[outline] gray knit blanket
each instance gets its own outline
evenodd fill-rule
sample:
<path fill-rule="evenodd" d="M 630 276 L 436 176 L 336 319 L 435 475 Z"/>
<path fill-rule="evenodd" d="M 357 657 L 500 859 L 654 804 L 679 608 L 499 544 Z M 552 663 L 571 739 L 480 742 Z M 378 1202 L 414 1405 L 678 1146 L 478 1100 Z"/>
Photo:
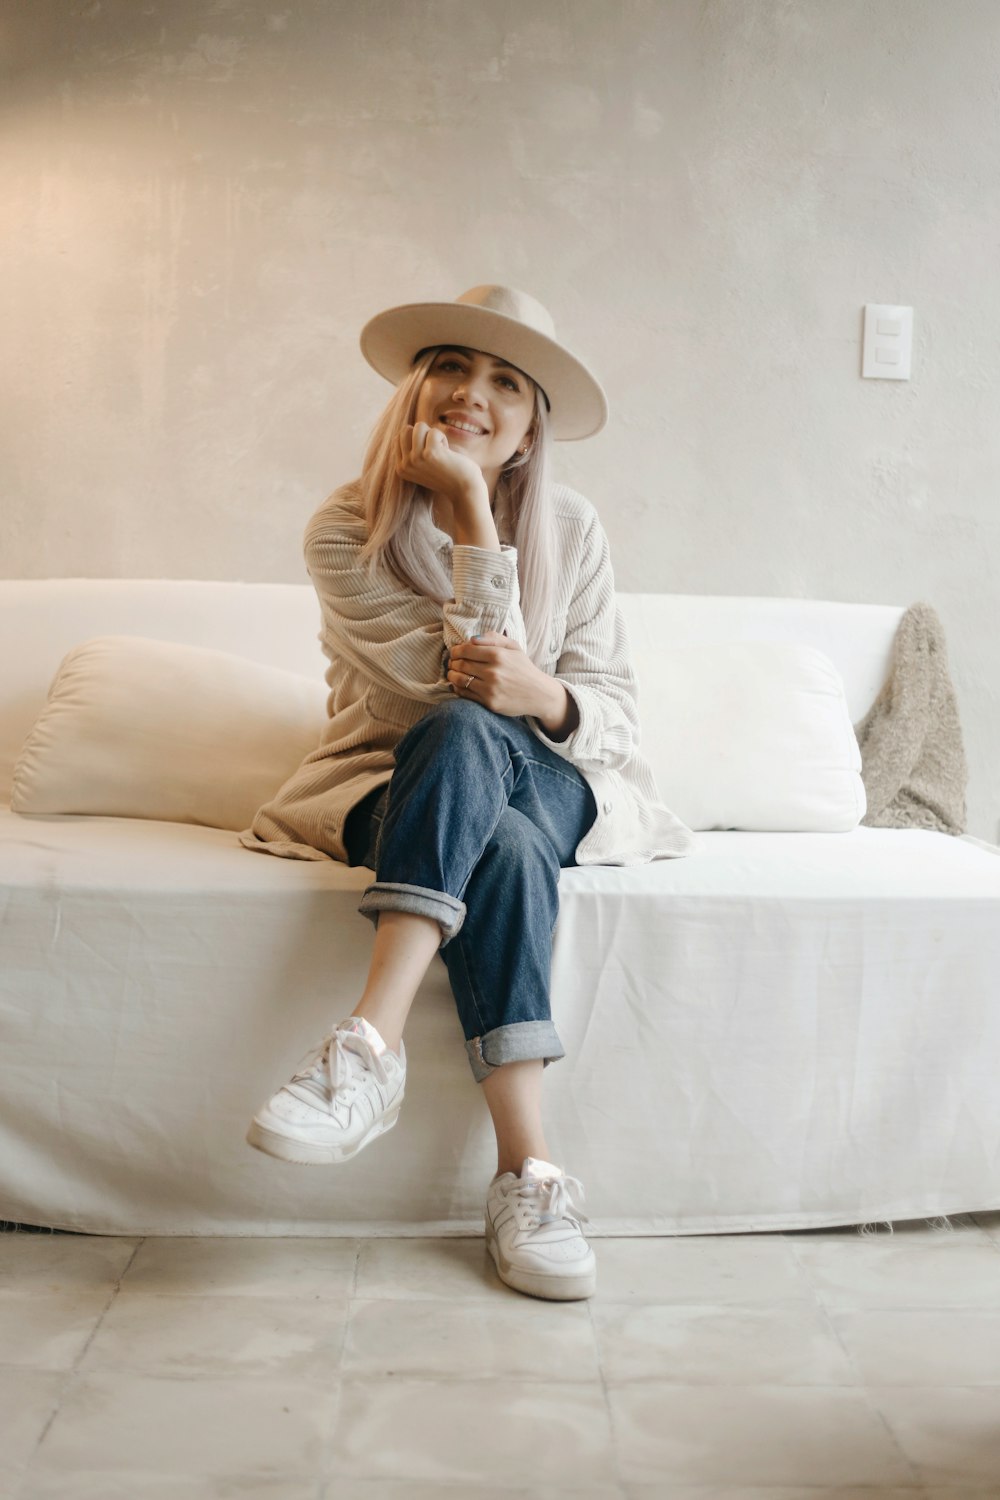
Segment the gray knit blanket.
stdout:
<path fill-rule="evenodd" d="M 957 836 L 965 832 L 967 769 L 955 693 L 951 680 L 942 625 L 933 607 L 919 602 L 906 610 L 895 634 L 891 671 L 873 706 L 855 728 L 862 758 L 862 777 L 868 803 L 863 825 L 890 828 L 914 827 L 941 831 Z"/>

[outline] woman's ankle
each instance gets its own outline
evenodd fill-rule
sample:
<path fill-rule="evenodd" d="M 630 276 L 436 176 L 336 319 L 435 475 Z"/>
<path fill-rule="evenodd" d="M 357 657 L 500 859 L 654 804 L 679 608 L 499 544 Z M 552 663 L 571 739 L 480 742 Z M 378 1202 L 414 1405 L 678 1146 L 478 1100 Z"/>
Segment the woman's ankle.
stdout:
<path fill-rule="evenodd" d="M 540 1148 L 528 1150 L 524 1150 L 522 1154 L 514 1155 L 507 1153 L 498 1155 L 497 1175 L 502 1175 L 509 1172 L 518 1177 L 520 1177 L 524 1162 L 528 1157 L 547 1162 L 552 1160 L 544 1143 Z"/>
<path fill-rule="evenodd" d="M 363 1020 L 370 1029 L 376 1033 L 386 1049 L 399 1056 L 402 1037 L 398 1029 L 386 1023 L 382 1026 L 378 1025 L 377 1021 L 358 1007 L 351 1014 L 351 1018 Z"/>

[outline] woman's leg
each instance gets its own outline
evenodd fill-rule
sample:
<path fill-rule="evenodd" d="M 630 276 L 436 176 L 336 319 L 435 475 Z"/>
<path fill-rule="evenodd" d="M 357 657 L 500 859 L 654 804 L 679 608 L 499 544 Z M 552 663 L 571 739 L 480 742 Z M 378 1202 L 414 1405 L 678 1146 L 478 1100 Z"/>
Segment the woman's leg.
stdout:
<path fill-rule="evenodd" d="M 495 715 L 478 705 L 453 699 L 422 719 L 397 745 L 395 773 L 386 795 L 372 794 L 349 840 L 351 862 L 375 868 L 377 876 L 361 906 L 378 924 L 366 991 L 353 1012 L 375 1026 L 391 1050 L 398 1050 L 410 1005 L 435 948 L 440 944 L 458 1006 L 474 1076 L 483 1084 L 497 1136 L 498 1170 L 519 1172 L 525 1157 L 548 1158 L 541 1116 L 541 1085 L 543 1065 L 565 1055 L 551 1019 L 549 987 L 552 934 L 557 913 L 559 868 L 569 864 L 594 815 L 593 796 L 576 769 L 540 743 L 523 722 Z"/>
<path fill-rule="evenodd" d="M 497 1142 L 498 1174 L 509 1172 L 519 1175 L 523 1163 L 528 1156 L 549 1161 L 550 1154 L 544 1133 L 541 1112 L 541 1092 L 544 1063 L 542 1059 L 531 1059 L 498 1066 L 482 1083 L 483 1092 L 490 1110 Z"/>
<path fill-rule="evenodd" d="M 565 1054 L 551 1019 L 549 996 L 552 935 L 557 914 L 559 867 L 572 864 L 577 845 L 594 820 L 591 791 L 574 767 L 542 745 L 523 723 L 493 715 L 476 705 L 459 701 L 423 721 L 397 748 L 398 768 L 389 792 L 391 814 L 381 826 L 378 853 L 370 853 L 388 902 L 393 888 L 414 894 L 427 879 L 427 858 L 437 867 L 432 878 L 463 900 L 458 929 L 442 946 L 475 1078 L 483 1084 L 497 1139 L 498 1171 L 519 1173 L 526 1157 L 550 1158 L 541 1115 L 542 1067 Z M 448 866 L 465 857 L 472 837 L 475 862 L 469 876 Z M 413 853 L 415 837 L 432 826 L 419 855 Z"/>
<path fill-rule="evenodd" d="M 407 1016 L 419 985 L 440 945 L 441 931 L 438 922 L 427 917 L 403 912 L 387 910 L 381 913 L 377 927 L 365 989 L 352 1014 L 362 1017 L 375 1027 L 390 1050 L 398 1053 Z"/>
<path fill-rule="evenodd" d="M 494 714 L 477 704 L 455 699 L 439 706 L 413 727 L 396 746 L 396 765 L 384 812 L 368 862 L 376 867 L 377 879 L 364 894 L 360 909 L 374 919 L 389 910 L 434 918 L 442 930 L 442 951 L 457 999 L 474 1074 L 481 1083 L 495 1066 L 536 1057 L 552 1062 L 565 1054 L 551 1021 L 548 996 L 552 933 L 558 909 L 559 867 L 573 863 L 576 847 L 594 819 L 593 796 L 577 769 L 541 743 L 522 721 Z"/>

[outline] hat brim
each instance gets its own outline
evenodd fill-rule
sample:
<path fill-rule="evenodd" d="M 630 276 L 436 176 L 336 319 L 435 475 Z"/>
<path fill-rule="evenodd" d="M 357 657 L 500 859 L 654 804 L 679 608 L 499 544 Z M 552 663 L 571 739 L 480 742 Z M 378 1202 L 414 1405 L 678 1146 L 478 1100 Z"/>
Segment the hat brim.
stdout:
<path fill-rule="evenodd" d="M 438 345 L 476 349 L 504 359 L 531 377 L 544 391 L 549 402 L 551 431 L 556 440 L 584 439 L 602 429 L 608 418 L 608 406 L 604 390 L 586 365 L 554 340 L 516 319 L 473 305 L 448 302 L 407 304 L 392 308 L 375 316 L 363 328 L 360 340 L 363 356 L 376 371 L 397 385 L 409 371 L 420 350 Z"/>

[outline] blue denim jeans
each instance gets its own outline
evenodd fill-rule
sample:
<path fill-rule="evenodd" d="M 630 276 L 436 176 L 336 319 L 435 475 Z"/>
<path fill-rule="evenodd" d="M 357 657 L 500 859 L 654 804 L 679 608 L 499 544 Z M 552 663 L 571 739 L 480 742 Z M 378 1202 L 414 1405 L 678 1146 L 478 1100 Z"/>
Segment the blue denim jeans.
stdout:
<path fill-rule="evenodd" d="M 379 911 L 396 910 L 430 917 L 442 927 L 442 954 L 456 1001 L 474 1077 L 480 1082 L 506 1062 L 541 1057 L 545 1065 L 566 1055 L 551 1018 L 549 995 L 552 937 L 558 909 L 558 871 L 575 863 L 575 850 L 597 815 L 592 793 L 577 769 L 540 742 L 522 720 L 499 715 L 474 702 L 454 698 L 433 709 L 404 735 L 395 749 L 396 768 L 387 789 L 351 815 L 347 839 L 350 862 L 373 868 L 377 879 L 365 892 L 359 910 L 377 922 Z"/>

